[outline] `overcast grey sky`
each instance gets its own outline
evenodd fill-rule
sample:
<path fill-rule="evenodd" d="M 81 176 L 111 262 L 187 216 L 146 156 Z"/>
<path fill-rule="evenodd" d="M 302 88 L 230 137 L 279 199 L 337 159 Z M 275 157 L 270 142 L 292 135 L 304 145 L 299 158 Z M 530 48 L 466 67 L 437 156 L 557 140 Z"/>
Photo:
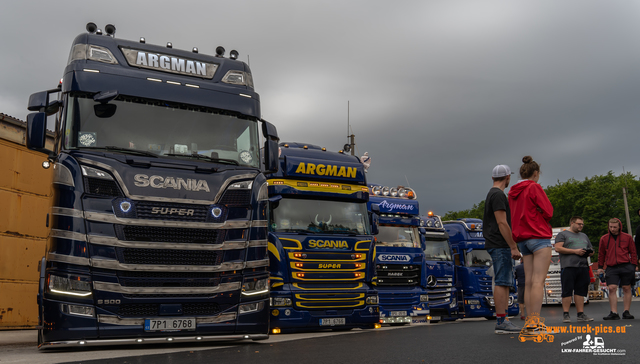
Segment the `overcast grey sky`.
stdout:
<path fill-rule="evenodd" d="M 73 38 L 92 20 L 102 29 L 109 23 L 116 25 L 118 38 L 137 40 L 141 35 L 154 45 L 172 42 L 175 49 L 198 47 L 201 53 L 213 54 L 216 46 L 239 50 L 241 60 L 250 61 L 256 87 L 261 96 L 263 117 L 276 125 L 282 141 L 300 141 L 338 150 L 347 142 L 347 102 L 350 101 L 350 119 L 356 138 L 358 156 L 367 151 L 372 159 L 368 181 L 390 185 L 406 184 L 405 177 L 417 192 L 422 209 L 444 214 L 448 211 L 466 209 L 483 200 L 491 184 L 490 172 L 495 164 L 507 164 L 517 172 L 523 155 L 531 155 L 542 165 L 542 187 L 572 178 L 581 179 L 613 170 L 617 174 L 624 169 L 640 176 L 637 140 L 640 133 L 640 2 L 607 0 L 399 1 L 188 1 L 27 1 L 1 0 L 0 5 L 0 112 L 25 120 L 28 97 L 33 92 L 55 87 L 63 72 Z"/>

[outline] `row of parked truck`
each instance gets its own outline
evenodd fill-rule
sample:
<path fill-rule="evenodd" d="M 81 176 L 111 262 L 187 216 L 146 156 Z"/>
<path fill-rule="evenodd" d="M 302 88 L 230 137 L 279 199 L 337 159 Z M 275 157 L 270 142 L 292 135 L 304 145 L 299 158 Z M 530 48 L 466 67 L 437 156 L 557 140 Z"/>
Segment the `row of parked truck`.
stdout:
<path fill-rule="evenodd" d="M 494 317 L 490 255 L 485 251 L 481 220 L 441 221 L 440 216 L 420 211 L 416 193 L 412 188 L 383 186 L 367 182 L 365 170 L 358 157 L 308 144 L 280 143 L 275 126 L 261 118 L 259 95 L 254 90 L 252 72 L 233 50 L 227 58 L 223 47 L 217 47 L 215 56 L 165 47 L 117 39 L 113 25 L 105 27 L 104 33 L 90 22 L 85 33 L 75 38 L 61 82 L 56 88 L 31 95 L 28 106 L 28 147 L 47 156 L 43 168 L 53 168 L 53 208 L 42 223 L 51 229 L 46 254 L 39 265 L 39 347 L 77 346 L 241 339 L 263 340 L 270 334 L 302 330 L 367 328 L 472 317 Z M 53 150 L 44 147 L 47 125 L 55 131 Z M 517 314 L 518 307 L 512 294 L 508 314 Z"/>

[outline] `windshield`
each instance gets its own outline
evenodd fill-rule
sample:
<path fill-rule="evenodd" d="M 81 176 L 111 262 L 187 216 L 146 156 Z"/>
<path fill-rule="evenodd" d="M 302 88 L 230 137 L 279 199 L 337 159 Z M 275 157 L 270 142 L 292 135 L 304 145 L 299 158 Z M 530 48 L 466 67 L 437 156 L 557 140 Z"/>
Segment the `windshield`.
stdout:
<path fill-rule="evenodd" d="M 368 215 L 366 203 L 300 199 L 284 198 L 279 201 L 277 208 L 271 210 L 270 221 L 270 230 L 276 232 L 317 233 L 330 234 L 350 234 L 365 235 L 370 234 Z"/>
<path fill-rule="evenodd" d="M 400 226 L 379 226 L 379 232 L 376 237 L 377 241 L 376 245 L 380 246 L 399 247 L 408 247 L 415 248 L 420 246 L 418 238 L 418 231 L 416 227 Z"/>
<path fill-rule="evenodd" d="M 258 124 L 255 120 L 244 119 L 212 109 L 181 104 L 170 104 L 165 102 L 120 96 L 108 103 L 102 104 L 85 95 L 76 94 L 69 97 L 67 110 L 64 142 L 67 149 L 84 148 L 98 148 L 118 150 L 128 153 L 135 153 L 184 158 L 208 160 L 253 167 L 259 167 L 259 143 Z"/>
<path fill-rule="evenodd" d="M 426 246 L 424 251 L 426 260 L 448 261 L 452 261 L 452 257 L 450 252 L 450 248 L 448 240 L 433 240 L 426 238 Z"/>
<path fill-rule="evenodd" d="M 475 250 L 475 249 L 465 255 L 466 261 L 466 265 L 469 267 L 490 267 L 492 264 L 492 260 L 490 254 L 485 250 Z"/>

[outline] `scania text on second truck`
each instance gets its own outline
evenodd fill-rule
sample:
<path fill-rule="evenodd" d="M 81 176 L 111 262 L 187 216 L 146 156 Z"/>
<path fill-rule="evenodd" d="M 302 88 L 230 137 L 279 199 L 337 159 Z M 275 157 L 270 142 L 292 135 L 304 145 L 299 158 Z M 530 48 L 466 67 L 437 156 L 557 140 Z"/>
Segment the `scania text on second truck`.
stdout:
<path fill-rule="evenodd" d="M 216 56 L 203 55 L 195 47 L 191 52 L 147 44 L 143 38 L 138 42 L 115 39 L 115 27 L 107 24 L 104 34 L 89 22 L 86 33 L 75 37 L 59 88 L 31 95 L 29 102 L 28 147 L 49 155 L 43 167 L 54 166 L 53 207 L 46 223 L 51 229 L 46 256 L 42 259 L 38 299 L 40 327 L 38 333 L 39 347 L 139 344 L 232 339 L 267 339 L 268 321 L 267 184 L 261 168 L 259 131 L 262 124 L 266 170 L 277 171 L 277 129 L 261 119 L 259 95 L 255 92 L 250 69 L 233 50 L 227 59 L 223 48 L 218 46 Z M 54 151 L 43 149 L 47 115 L 56 115 Z"/>

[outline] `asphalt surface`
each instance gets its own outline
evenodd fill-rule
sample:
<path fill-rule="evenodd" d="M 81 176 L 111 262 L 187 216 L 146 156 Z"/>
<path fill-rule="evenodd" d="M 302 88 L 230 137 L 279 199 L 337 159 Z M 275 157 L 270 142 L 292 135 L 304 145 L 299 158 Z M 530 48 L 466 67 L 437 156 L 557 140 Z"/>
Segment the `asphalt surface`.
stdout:
<path fill-rule="evenodd" d="M 591 341 L 597 336 L 602 344 L 599 353 L 567 352 L 562 350 L 582 349 L 587 333 L 553 333 L 553 342 L 536 343 L 532 341 L 520 342 L 517 335 L 494 335 L 495 322 L 482 319 L 466 319 L 460 321 L 363 331 L 359 330 L 337 333 L 328 332 L 284 335 L 272 335 L 269 340 L 258 342 L 226 343 L 215 345 L 150 346 L 131 348 L 92 348 L 70 351 L 38 352 L 34 346 L 14 347 L 10 352 L 0 343 L 0 364 L 17 362 L 82 363 L 92 364 L 115 363 L 261 363 L 358 363 L 362 362 L 381 363 L 435 363 L 468 362 L 481 363 L 512 362 L 521 363 L 560 362 L 564 363 L 640 362 L 640 347 L 638 343 L 640 321 L 640 302 L 633 301 L 631 311 L 639 316 L 636 320 L 605 321 L 601 318 L 609 313 L 608 301 L 594 301 L 585 307 L 585 312 L 595 319 L 590 325 L 592 329 L 599 326 L 624 329 L 626 333 L 614 333 L 590 334 Z M 542 312 L 548 326 L 570 327 L 562 322 L 562 310 L 560 306 L 544 306 Z M 572 327 L 586 328 L 587 323 L 576 323 L 575 307 L 571 307 Z M 513 322 L 520 326 L 524 323 L 518 318 L 512 318 Z M 622 312 L 622 301 L 618 310 Z"/>

